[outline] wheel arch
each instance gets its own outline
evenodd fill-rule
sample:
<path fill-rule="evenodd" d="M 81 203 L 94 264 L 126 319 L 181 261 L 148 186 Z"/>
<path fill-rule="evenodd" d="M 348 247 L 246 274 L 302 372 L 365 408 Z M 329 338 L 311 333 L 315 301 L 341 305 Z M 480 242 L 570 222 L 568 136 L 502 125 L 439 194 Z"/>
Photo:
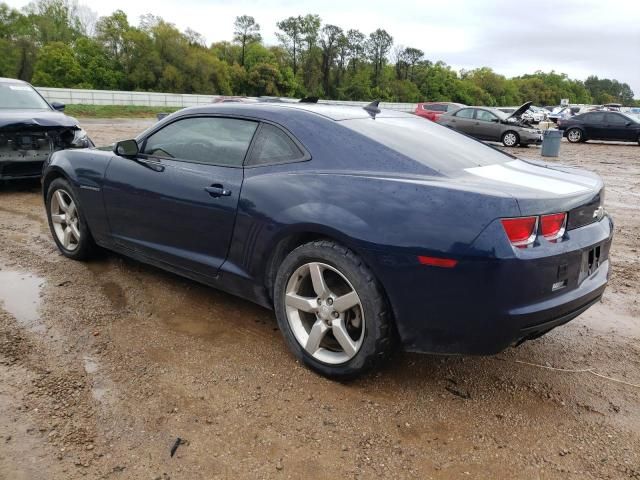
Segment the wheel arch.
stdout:
<path fill-rule="evenodd" d="M 47 171 L 42 179 L 42 191 L 43 199 L 46 204 L 47 195 L 49 187 L 54 180 L 58 178 L 62 178 L 69 182 L 72 186 L 73 184 L 71 179 L 65 171 L 61 168 L 57 166 L 52 166 Z"/>
<path fill-rule="evenodd" d="M 305 244 L 310 243 L 315 241 L 326 240 L 340 244 L 354 252 L 375 275 L 378 275 L 377 269 L 368 260 L 365 250 L 355 241 L 351 238 L 338 231 L 317 226 L 317 228 L 309 227 L 302 229 L 289 230 L 278 237 L 272 244 L 270 249 L 271 253 L 265 262 L 263 269 L 263 284 L 271 301 L 273 301 L 273 290 L 278 269 L 284 258 L 297 248 Z M 390 308 L 393 317 L 395 317 L 391 303 L 385 287 L 385 283 L 379 278 L 377 278 L 379 284 L 386 301 Z"/>
<path fill-rule="evenodd" d="M 284 232 L 275 239 L 269 249 L 271 253 L 268 257 L 263 266 L 263 283 L 271 300 L 273 300 L 273 288 L 275 283 L 275 279 L 279 266 L 287 255 L 297 248 L 305 244 L 321 240 L 327 240 L 339 243 L 352 250 L 357 254 L 361 256 L 357 248 L 354 248 L 353 243 L 344 235 L 331 229 L 307 227 L 302 229 L 294 229 Z"/>

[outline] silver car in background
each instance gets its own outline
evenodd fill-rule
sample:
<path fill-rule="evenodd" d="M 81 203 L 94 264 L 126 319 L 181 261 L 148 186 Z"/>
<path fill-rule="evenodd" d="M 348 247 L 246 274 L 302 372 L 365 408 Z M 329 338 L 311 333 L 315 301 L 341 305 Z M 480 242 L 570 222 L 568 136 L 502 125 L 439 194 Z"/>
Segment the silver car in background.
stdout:
<path fill-rule="evenodd" d="M 466 107 L 442 115 L 437 119 L 438 123 L 481 140 L 501 142 L 507 147 L 524 146 L 542 143 L 542 130 L 532 127 L 521 117 L 529 108 L 532 102 L 528 102 L 517 108 L 512 114 L 507 114 L 495 108 L 485 107 Z"/>

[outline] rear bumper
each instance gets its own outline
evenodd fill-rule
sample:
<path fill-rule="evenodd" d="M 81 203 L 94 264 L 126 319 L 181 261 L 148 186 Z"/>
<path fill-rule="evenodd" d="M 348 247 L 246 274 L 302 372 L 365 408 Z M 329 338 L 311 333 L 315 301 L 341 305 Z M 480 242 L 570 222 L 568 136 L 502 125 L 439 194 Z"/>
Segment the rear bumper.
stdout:
<path fill-rule="evenodd" d="M 424 353 L 489 355 L 497 353 L 508 347 L 539 336 L 575 318 L 600 299 L 606 287 L 610 270 L 608 255 L 612 238 L 612 224 L 606 216 L 602 221 L 570 231 L 567 241 L 557 244 L 548 243 L 501 257 L 499 252 L 492 255 L 461 259 L 455 268 L 409 267 L 410 258 L 403 262 L 385 262 L 394 265 L 393 270 L 378 264 L 385 272 L 375 272 L 382 280 L 392 306 L 399 335 L 405 350 Z M 600 246 L 602 257 L 597 269 L 585 272 L 584 261 L 595 246 Z M 554 291 L 552 286 L 559 280 L 567 280 L 564 287 Z M 480 245 L 476 243 L 474 247 L 480 251 Z"/>

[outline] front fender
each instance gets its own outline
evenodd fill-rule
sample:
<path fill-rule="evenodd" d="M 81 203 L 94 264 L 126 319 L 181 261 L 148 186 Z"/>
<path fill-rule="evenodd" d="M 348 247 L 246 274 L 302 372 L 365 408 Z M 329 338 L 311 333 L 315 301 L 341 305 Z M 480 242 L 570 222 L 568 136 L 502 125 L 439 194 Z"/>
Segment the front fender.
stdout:
<path fill-rule="evenodd" d="M 79 198 L 80 207 L 88 224 L 94 240 L 99 243 L 105 243 L 109 234 L 109 229 L 102 197 L 102 184 L 106 170 L 113 153 L 95 149 L 69 149 L 53 153 L 45 165 L 43 172 L 43 194 L 46 200 L 48 187 L 53 179 L 61 176 L 70 182 L 75 194 Z"/>

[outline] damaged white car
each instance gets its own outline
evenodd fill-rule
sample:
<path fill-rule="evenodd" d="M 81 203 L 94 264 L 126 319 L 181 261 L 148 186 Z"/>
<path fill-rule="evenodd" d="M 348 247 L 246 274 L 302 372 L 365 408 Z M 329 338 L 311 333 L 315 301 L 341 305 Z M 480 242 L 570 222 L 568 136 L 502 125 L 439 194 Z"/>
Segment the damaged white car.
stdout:
<path fill-rule="evenodd" d="M 0 180 L 23 178 L 40 178 L 43 164 L 52 152 L 70 148 L 85 148 L 95 146 L 84 130 L 79 127 L 77 120 L 62 113 L 65 104 L 54 103 L 50 104 L 29 84 L 20 80 L 0 78 Z"/>

